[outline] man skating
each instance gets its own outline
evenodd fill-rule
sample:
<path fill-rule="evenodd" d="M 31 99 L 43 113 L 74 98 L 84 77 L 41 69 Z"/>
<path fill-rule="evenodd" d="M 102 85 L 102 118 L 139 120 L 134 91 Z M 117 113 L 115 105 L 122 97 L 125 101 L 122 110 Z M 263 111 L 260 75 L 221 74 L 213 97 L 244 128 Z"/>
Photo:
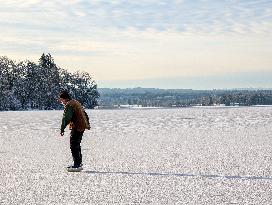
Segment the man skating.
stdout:
<path fill-rule="evenodd" d="M 63 91 L 59 96 L 60 103 L 61 102 L 64 106 L 64 110 L 61 127 L 61 136 L 65 135 L 64 134 L 64 130 L 68 124 L 71 131 L 70 136 L 70 147 L 74 163 L 74 164 L 68 167 L 67 168 L 68 171 L 73 172 L 81 171 L 83 169 L 82 165 L 81 142 L 83 134 L 85 130 L 86 129 L 90 129 L 88 116 L 84 110 L 79 102 L 69 96 L 69 92 Z"/>

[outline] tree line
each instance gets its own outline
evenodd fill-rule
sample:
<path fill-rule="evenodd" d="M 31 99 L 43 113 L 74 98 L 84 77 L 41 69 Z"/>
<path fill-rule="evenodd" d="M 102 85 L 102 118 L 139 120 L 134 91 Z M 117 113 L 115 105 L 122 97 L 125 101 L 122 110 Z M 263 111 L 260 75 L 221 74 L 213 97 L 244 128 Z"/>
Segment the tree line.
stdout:
<path fill-rule="evenodd" d="M 75 98 L 81 102 L 86 108 L 93 108 L 98 105 L 97 99 L 100 97 L 97 89 L 97 85 L 88 72 L 78 72 L 71 73 L 66 70 L 59 67 L 55 64 L 53 57 L 49 54 L 42 54 L 37 64 L 28 60 L 25 61 L 17 62 L 4 56 L 0 56 L 0 110 L 24 110 L 33 109 L 46 110 L 59 109 L 62 107 L 58 101 L 58 96 L 61 91 L 66 90 Z"/>
<path fill-rule="evenodd" d="M 99 105 L 103 107 L 110 107 L 122 105 L 134 105 L 146 107 L 182 107 L 198 105 L 207 106 L 218 105 L 223 104 L 226 106 L 238 105 L 239 106 L 264 105 L 272 105 L 272 90 L 252 90 L 248 89 L 234 90 L 203 90 L 181 89 L 166 89 L 144 88 L 122 89 L 118 89 L 102 88 L 98 90 L 101 95 L 99 99 Z"/>

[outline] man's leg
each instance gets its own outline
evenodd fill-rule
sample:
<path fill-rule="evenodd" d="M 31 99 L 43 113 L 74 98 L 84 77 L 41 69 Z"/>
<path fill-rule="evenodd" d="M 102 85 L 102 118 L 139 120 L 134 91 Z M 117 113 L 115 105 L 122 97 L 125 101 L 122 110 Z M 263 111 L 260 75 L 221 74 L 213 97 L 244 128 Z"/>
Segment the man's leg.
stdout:
<path fill-rule="evenodd" d="M 74 163 L 74 166 L 79 166 L 83 163 L 82 162 L 81 145 L 80 144 L 82 139 L 83 133 L 85 131 L 81 132 L 74 130 L 71 131 L 70 142 L 70 147 Z"/>

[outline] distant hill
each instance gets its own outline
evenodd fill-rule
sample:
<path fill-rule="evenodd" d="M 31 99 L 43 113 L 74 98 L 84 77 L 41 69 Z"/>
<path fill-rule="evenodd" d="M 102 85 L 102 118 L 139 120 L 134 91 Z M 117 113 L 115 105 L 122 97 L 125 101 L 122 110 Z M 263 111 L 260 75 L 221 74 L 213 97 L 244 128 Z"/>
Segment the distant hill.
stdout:
<path fill-rule="evenodd" d="M 203 90 L 181 89 L 168 89 L 148 88 L 144 88 L 138 87 L 136 88 L 128 88 L 124 89 L 118 88 L 98 88 L 98 92 L 100 93 L 100 97 L 97 103 L 102 107 L 110 107 L 122 105 L 136 105 L 146 107 L 180 107 L 198 105 L 216 105 L 220 104 L 229 105 L 243 105 L 247 106 L 252 105 L 272 105 L 272 89 L 252 89 L 254 88 L 246 89 L 216 90 Z"/>

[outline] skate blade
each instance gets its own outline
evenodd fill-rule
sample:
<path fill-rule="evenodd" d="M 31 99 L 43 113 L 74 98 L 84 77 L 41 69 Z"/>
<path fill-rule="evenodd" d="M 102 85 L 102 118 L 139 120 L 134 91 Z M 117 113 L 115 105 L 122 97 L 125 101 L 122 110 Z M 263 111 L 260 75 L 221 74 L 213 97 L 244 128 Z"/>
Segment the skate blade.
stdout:
<path fill-rule="evenodd" d="M 82 168 L 67 168 L 67 171 L 70 172 L 80 172 L 84 169 Z"/>

